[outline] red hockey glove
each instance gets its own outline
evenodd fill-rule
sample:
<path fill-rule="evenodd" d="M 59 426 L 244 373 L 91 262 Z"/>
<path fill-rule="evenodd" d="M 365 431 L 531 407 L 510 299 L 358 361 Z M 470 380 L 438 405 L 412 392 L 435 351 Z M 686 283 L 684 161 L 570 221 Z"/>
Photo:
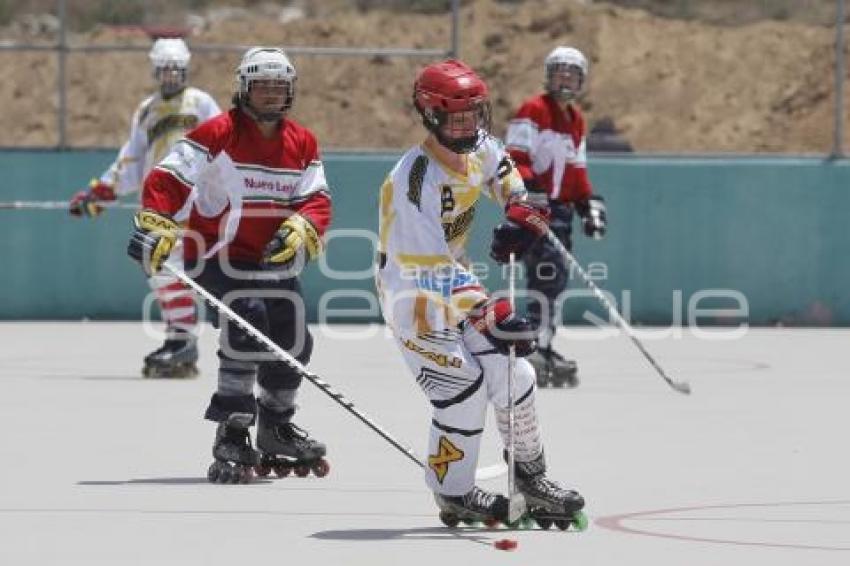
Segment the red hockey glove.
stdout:
<path fill-rule="evenodd" d="M 516 356 L 523 357 L 528 356 L 536 350 L 536 332 L 529 321 L 515 313 L 508 299 L 500 298 L 487 300 L 475 306 L 467 315 L 468 321 L 477 330 L 484 335 L 499 352 L 505 355 L 509 353 L 510 346 L 515 346 Z"/>
<path fill-rule="evenodd" d="M 79 217 L 97 217 L 103 212 L 103 208 L 97 202 L 112 201 L 116 200 L 116 195 L 112 187 L 94 178 L 90 183 L 88 190 L 80 191 L 74 195 L 69 204 L 69 211 L 71 215 Z"/>

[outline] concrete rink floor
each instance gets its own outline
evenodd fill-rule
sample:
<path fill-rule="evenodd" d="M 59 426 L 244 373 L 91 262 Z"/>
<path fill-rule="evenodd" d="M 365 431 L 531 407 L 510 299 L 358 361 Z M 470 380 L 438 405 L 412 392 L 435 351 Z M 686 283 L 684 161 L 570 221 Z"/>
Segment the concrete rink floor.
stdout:
<path fill-rule="evenodd" d="M 262 563 L 405 565 L 461 564 L 704 565 L 841 565 L 850 563 L 850 493 L 847 455 L 850 393 L 850 330 L 754 329 L 733 340 L 699 338 L 688 331 L 661 339 L 657 332 L 641 335 L 648 349 L 673 377 L 690 381 L 695 393 L 688 398 L 671 391 L 624 336 L 605 337 L 597 329 L 562 329 L 558 344 L 578 359 L 583 383 L 575 390 L 540 390 L 539 403 L 551 475 L 585 494 L 591 524 L 587 532 L 450 530 L 438 523 L 436 508 L 416 466 L 308 382 L 303 385 L 297 422 L 329 445 L 330 476 L 260 480 L 251 485 L 213 486 L 205 479 L 215 427 L 201 418 L 215 381 L 215 332 L 206 326 L 202 336 L 202 377 L 186 381 L 142 380 L 139 373 L 142 356 L 159 344 L 135 323 L 1 323 L 0 328 L 0 435 L 0 565 L 83 564 L 225 565 Z M 317 327 L 313 370 L 404 443 L 424 455 L 429 417 L 427 405 L 381 326 Z M 498 462 L 498 446 L 490 418 L 479 466 Z M 491 542 L 508 537 L 520 543 L 514 552 L 496 551 Z M 486 488 L 505 489 L 505 476 L 482 483 Z"/>

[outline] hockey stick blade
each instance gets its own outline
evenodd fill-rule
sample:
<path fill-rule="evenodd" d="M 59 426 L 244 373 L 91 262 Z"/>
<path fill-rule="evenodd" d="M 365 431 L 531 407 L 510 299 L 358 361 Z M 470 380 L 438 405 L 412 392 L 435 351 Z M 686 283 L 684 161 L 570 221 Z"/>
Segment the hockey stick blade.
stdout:
<path fill-rule="evenodd" d="M 685 395 L 691 395 L 691 388 L 688 382 L 674 380 L 668 376 L 657 362 L 649 353 L 635 334 L 634 331 L 611 303 L 594 283 L 576 259 L 550 229 L 546 237 L 571 267 L 575 269 L 585 284 L 595 297 L 608 311 L 609 315 L 626 334 L 664 381 L 675 391 Z"/>

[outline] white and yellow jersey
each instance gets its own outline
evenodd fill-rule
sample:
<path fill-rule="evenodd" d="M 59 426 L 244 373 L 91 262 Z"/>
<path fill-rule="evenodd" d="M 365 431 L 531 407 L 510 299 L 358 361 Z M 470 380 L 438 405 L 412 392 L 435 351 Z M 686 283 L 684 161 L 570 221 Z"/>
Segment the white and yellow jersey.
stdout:
<path fill-rule="evenodd" d="M 484 193 L 503 207 L 510 200 L 526 198 L 526 192 L 521 178 L 500 142 L 489 137 L 476 151 L 467 155 L 467 175 L 459 175 L 421 145 L 407 151 L 389 174 L 380 191 L 379 258 L 377 285 L 385 320 L 397 335 L 442 338 L 453 332 L 468 310 L 487 295 L 466 256 L 465 249 L 480 195 Z"/>
<path fill-rule="evenodd" d="M 186 87 L 182 92 L 168 99 L 163 99 L 159 93 L 151 95 L 142 102 L 134 113 L 129 137 L 120 150 L 115 162 L 101 175 L 100 180 L 113 187 L 117 195 L 124 195 L 140 191 L 144 178 L 150 170 L 162 160 L 176 142 L 188 131 L 221 112 L 215 100 L 207 93 L 194 87 Z"/>

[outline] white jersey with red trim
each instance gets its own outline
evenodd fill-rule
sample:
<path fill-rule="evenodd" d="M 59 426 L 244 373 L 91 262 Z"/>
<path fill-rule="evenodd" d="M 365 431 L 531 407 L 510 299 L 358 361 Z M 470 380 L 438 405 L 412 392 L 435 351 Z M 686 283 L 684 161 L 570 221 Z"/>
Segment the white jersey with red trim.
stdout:
<path fill-rule="evenodd" d="M 449 168 L 423 146 L 416 146 L 406 152 L 387 177 L 380 191 L 379 263 L 377 284 L 385 320 L 399 336 L 423 336 L 456 330 L 457 324 L 470 308 L 488 296 L 468 261 L 465 249 L 479 197 L 483 192 L 503 207 L 510 199 L 524 199 L 527 192 L 510 158 L 497 140 L 489 138 L 478 150 L 466 156 L 467 174 L 463 176 Z"/>
<path fill-rule="evenodd" d="M 585 200 L 593 193 L 587 174 L 586 131 L 584 119 L 578 108 L 571 104 L 564 110 L 550 96 L 543 94 L 534 97 L 524 102 L 513 119 L 509 123 L 506 135 L 507 148 L 527 186 L 545 192 L 551 200 L 570 202 Z"/>
<path fill-rule="evenodd" d="M 129 137 L 121 148 L 115 162 L 100 176 L 100 181 L 112 187 L 118 195 L 125 195 L 141 190 L 144 178 L 153 167 L 163 159 L 172 146 L 190 130 L 221 112 L 219 106 L 209 94 L 197 88 L 187 87 L 180 93 L 165 100 L 158 92 L 145 99 L 134 112 Z"/>
<path fill-rule="evenodd" d="M 146 178 L 142 206 L 170 216 L 182 208 L 191 194 L 193 204 L 184 241 L 186 259 L 225 253 L 229 259 L 259 262 L 266 246 L 285 219 L 297 212 L 311 223 L 322 236 L 331 220 L 330 196 L 316 138 L 310 130 L 287 118 L 280 123 L 271 137 L 263 136 L 254 119 L 237 109 L 232 109 L 203 124 L 177 143 L 166 157 Z"/>

